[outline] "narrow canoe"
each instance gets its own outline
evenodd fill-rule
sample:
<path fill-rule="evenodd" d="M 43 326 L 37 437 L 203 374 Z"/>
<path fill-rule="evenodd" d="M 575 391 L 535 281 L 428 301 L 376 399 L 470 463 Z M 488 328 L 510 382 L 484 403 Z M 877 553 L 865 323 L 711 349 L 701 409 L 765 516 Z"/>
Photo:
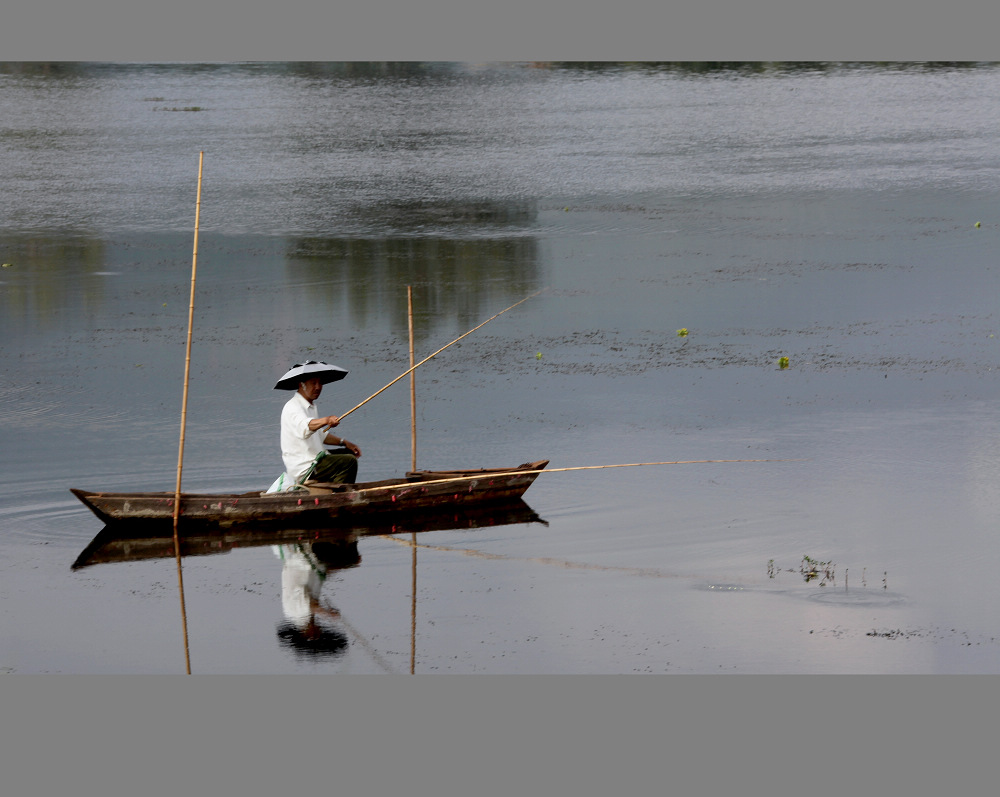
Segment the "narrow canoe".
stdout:
<path fill-rule="evenodd" d="M 304 489 L 284 493 L 203 494 L 181 493 L 179 515 L 186 523 L 225 527 L 237 524 L 283 524 L 295 527 L 306 527 L 327 524 L 332 520 L 354 521 L 373 515 L 389 514 L 402 517 L 414 512 L 434 511 L 508 501 L 520 498 L 549 462 L 544 460 L 509 468 L 448 471 L 417 471 L 400 478 L 355 484 L 331 484 L 307 482 Z M 71 492 L 107 524 L 129 521 L 173 521 L 175 495 L 171 492 L 134 493 L 92 492 L 71 488 Z"/>

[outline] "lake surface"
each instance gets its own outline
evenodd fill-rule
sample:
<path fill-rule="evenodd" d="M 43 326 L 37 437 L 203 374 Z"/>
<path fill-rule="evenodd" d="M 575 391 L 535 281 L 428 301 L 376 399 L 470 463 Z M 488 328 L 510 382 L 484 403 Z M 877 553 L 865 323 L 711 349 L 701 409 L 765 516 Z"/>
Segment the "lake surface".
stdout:
<path fill-rule="evenodd" d="M 763 460 L 543 473 L 524 497 L 541 522 L 359 535 L 333 547 L 248 545 L 182 559 L 190 664 L 195 673 L 926 673 L 1000 673 L 997 517 L 1000 512 L 998 187 L 1000 183 L 1000 70 L 993 66 L 770 66 L 365 64 L 11 65 L 0 67 L 0 603 L 0 673 L 179 673 L 186 666 L 176 567 L 171 557 L 70 567 L 103 526 L 68 489 L 173 490 L 176 478 L 198 166 L 205 151 L 194 329 L 183 478 L 186 492 L 264 490 L 279 473 L 277 377 L 305 357 L 331 361 L 352 372 L 319 398 L 321 413 L 343 414 L 408 368 L 406 286 L 413 286 L 418 360 L 528 295 L 542 291 L 417 369 L 417 459 L 419 468 L 495 467 L 548 458 L 552 468 L 698 460 Z M 361 479 L 398 476 L 411 466 L 409 391 L 405 379 L 348 417 L 338 431 L 362 447 Z M 321 644 L 302 644 L 289 617 L 293 563 L 310 561 L 320 571 Z"/>

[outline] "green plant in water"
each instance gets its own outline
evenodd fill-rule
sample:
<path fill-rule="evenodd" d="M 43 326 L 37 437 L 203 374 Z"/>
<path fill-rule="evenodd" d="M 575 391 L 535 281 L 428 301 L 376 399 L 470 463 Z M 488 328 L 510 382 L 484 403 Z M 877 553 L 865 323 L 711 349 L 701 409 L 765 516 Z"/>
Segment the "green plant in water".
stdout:
<path fill-rule="evenodd" d="M 677 330 L 677 336 L 683 338 L 688 336 L 689 332 L 687 328 L 682 328 Z"/>
<path fill-rule="evenodd" d="M 784 370 L 789 367 L 789 358 L 786 356 L 782 356 L 778 361 L 779 369 Z"/>
<path fill-rule="evenodd" d="M 829 582 L 833 582 L 835 577 L 835 567 L 832 561 L 819 561 L 804 554 L 800 567 L 800 572 L 807 583 L 821 577 L 819 585 L 824 587 Z"/>

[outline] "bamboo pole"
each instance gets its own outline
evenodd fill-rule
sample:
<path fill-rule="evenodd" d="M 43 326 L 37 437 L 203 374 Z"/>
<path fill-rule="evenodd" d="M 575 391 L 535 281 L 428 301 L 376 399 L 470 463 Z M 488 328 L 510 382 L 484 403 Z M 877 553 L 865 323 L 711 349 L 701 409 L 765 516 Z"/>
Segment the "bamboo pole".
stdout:
<path fill-rule="evenodd" d="M 203 160 L 203 150 L 199 155 L 199 163 L 193 252 L 189 312 L 181 418 L 176 487 L 174 499 L 173 524 L 173 536 L 178 578 L 187 674 L 191 674 L 189 647 L 178 528 L 179 522 L 183 460 L 185 440 L 187 407 L 192 341 L 199 230 Z"/>
<path fill-rule="evenodd" d="M 411 432 L 411 471 L 416 471 L 417 466 L 416 451 L 416 411 L 414 334 L 413 317 L 412 286 L 407 286 L 410 378 Z M 411 641 L 410 674 L 415 674 L 416 643 L 417 564 L 417 556 L 416 531 L 412 534 L 411 585 Z"/>
<path fill-rule="evenodd" d="M 423 486 L 475 480 L 497 476 L 526 475 L 587 470 L 673 465 L 722 463 L 800 462 L 807 460 L 799 459 L 716 459 L 714 460 L 694 460 L 617 464 L 531 469 L 527 470 L 509 469 L 494 471 L 485 471 L 470 475 L 423 481 L 412 482 L 413 486 Z M 397 483 L 357 490 L 358 494 L 390 489 L 398 489 L 401 485 Z"/>
<path fill-rule="evenodd" d="M 547 289 L 542 289 L 521 300 L 496 314 L 480 324 L 439 349 L 413 366 L 384 387 L 340 416 L 338 420 L 341 420 L 413 372 L 416 368 L 425 363 L 452 345 L 501 315 L 542 293 Z"/>
<path fill-rule="evenodd" d="M 416 471 L 416 405 L 415 382 L 414 330 L 413 319 L 412 286 L 407 286 L 408 310 L 409 354 L 410 376 L 411 435 L 411 471 Z"/>

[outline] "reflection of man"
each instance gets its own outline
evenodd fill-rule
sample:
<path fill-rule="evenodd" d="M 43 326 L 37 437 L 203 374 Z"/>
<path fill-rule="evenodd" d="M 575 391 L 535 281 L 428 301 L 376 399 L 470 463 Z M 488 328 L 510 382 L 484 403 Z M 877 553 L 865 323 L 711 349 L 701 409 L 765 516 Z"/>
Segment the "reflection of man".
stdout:
<path fill-rule="evenodd" d="M 283 561 L 282 580 L 282 606 L 285 622 L 278 629 L 278 634 L 283 642 L 290 645 L 299 653 L 314 655 L 337 655 L 347 647 L 347 638 L 340 632 L 326 626 L 329 622 L 340 618 L 340 612 L 320 597 L 321 589 L 330 569 L 354 566 L 360 562 L 356 542 L 348 545 L 332 545 L 321 543 L 273 546 L 274 554 Z"/>

